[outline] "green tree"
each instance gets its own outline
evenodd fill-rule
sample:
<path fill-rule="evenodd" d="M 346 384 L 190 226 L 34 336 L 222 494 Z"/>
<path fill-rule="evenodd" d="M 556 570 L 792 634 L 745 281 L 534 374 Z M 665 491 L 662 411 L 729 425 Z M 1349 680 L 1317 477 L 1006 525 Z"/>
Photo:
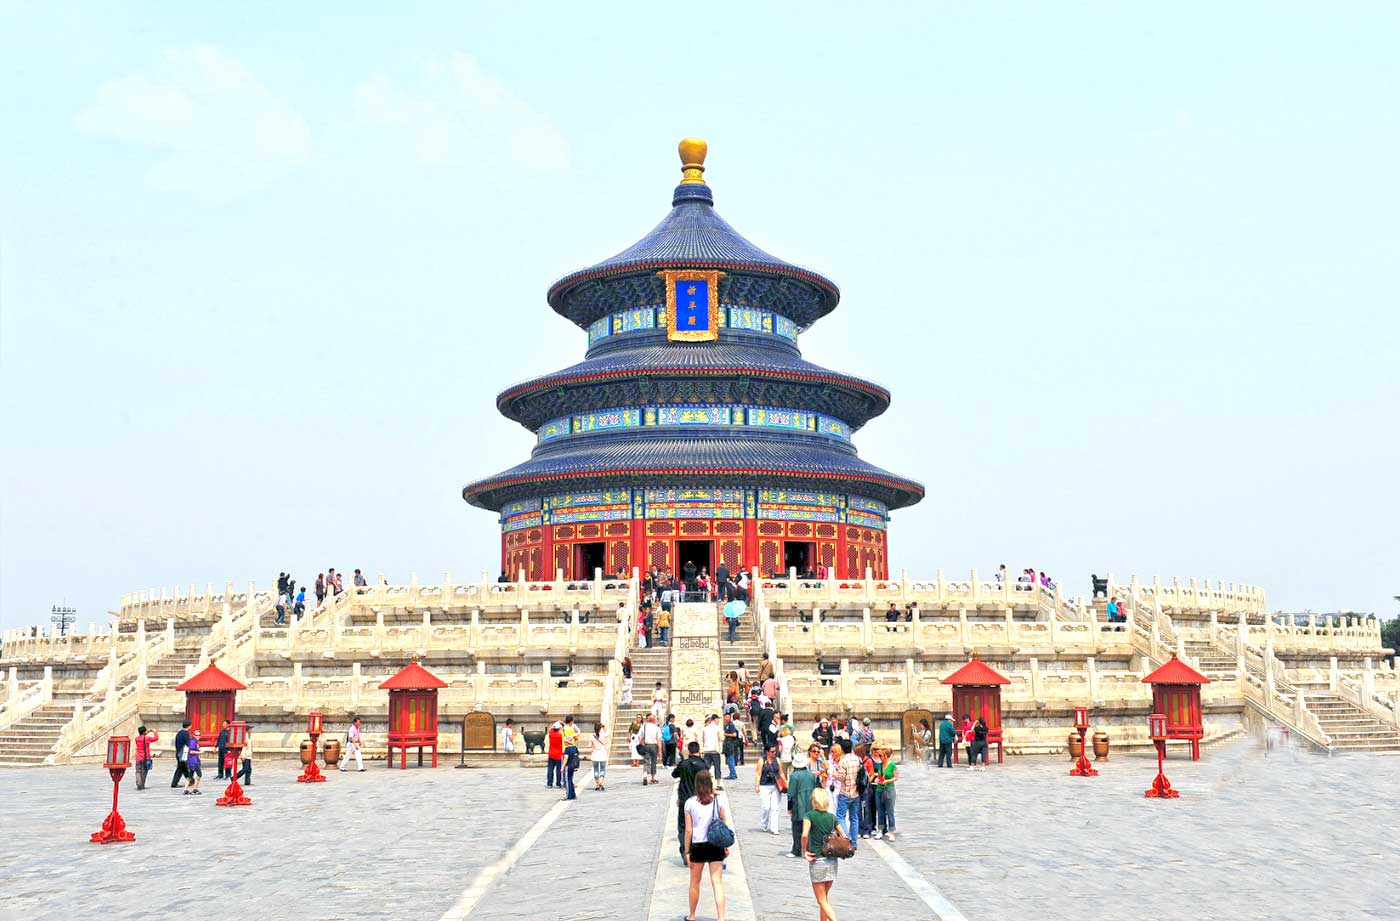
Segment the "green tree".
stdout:
<path fill-rule="evenodd" d="M 1382 645 L 1393 650 L 1400 650 L 1400 616 L 1391 620 L 1383 622 L 1381 628 L 1381 635 Z M 1392 665 L 1396 662 L 1394 651 L 1390 658 Z"/>

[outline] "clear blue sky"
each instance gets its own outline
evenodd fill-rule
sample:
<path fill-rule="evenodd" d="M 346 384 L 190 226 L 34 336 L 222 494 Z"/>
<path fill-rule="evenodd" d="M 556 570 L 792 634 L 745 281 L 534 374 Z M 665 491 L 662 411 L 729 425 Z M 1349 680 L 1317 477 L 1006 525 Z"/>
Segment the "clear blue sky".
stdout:
<path fill-rule="evenodd" d="M 1035 565 L 1084 590 L 1089 572 L 1196 575 L 1265 585 L 1275 606 L 1393 611 L 1400 592 L 1397 267 L 1400 263 L 1400 6 L 1201 4 L 1161 11 L 1139 5 L 806 5 L 539 5 L 135 7 L 0 3 L 0 351 L 4 429 L 0 623 L 32 624 L 62 599 L 99 621 L 125 591 L 180 582 L 269 581 L 286 568 L 306 583 L 327 566 L 435 580 L 498 568 L 496 520 L 460 501 L 462 484 L 527 457 L 533 437 L 495 414 L 493 395 L 508 383 L 578 361 L 586 338 L 543 302 L 550 280 L 630 245 L 665 214 L 678 176 L 675 141 L 690 133 L 710 140 L 709 178 L 721 213 L 760 247 L 835 277 L 845 299 L 799 343 L 809 360 L 876 379 L 894 391 L 893 407 L 855 436 L 864 457 L 927 483 L 928 499 L 892 519 L 892 563 L 917 575 Z"/>

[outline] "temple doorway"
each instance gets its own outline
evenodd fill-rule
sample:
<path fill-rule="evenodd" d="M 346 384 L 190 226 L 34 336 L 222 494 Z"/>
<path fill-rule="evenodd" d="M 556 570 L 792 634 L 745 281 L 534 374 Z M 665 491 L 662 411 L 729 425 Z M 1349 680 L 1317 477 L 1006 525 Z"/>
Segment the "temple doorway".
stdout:
<path fill-rule="evenodd" d="M 810 542 L 784 541 L 784 572 L 795 569 L 800 577 L 806 576 L 812 572 L 815 558 L 815 544 Z"/>
<path fill-rule="evenodd" d="M 676 558 L 674 570 L 677 577 L 683 579 L 685 574 L 685 564 L 689 562 L 694 564 L 696 573 L 707 571 L 712 577 L 714 572 L 712 562 L 713 542 L 709 540 L 681 540 L 676 542 Z"/>
<path fill-rule="evenodd" d="M 575 579 L 592 579 L 596 569 L 602 569 L 606 574 L 606 544 L 602 542 L 590 542 L 575 544 Z"/>

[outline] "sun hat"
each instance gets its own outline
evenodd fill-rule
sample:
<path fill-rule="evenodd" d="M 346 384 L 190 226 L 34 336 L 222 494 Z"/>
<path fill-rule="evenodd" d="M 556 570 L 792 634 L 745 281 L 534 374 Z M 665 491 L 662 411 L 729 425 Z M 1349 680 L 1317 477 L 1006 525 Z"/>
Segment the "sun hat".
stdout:
<path fill-rule="evenodd" d="M 792 765 L 794 769 L 803 769 L 809 767 L 809 760 L 806 754 L 797 750 L 792 756 Z"/>
<path fill-rule="evenodd" d="M 554 721 L 552 728 L 557 729 L 563 729 L 563 724 L 559 721 Z"/>

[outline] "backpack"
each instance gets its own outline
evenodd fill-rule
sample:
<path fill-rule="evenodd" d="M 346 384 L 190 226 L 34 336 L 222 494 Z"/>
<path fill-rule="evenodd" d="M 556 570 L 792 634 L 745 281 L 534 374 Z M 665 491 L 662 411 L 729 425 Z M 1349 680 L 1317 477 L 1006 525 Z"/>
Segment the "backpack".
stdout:
<path fill-rule="evenodd" d="M 668 743 L 673 741 L 673 734 L 671 725 L 668 723 L 663 726 L 661 733 L 661 738 L 663 741 Z"/>
<path fill-rule="evenodd" d="M 857 774 L 856 783 L 857 795 L 862 797 L 869 786 L 869 778 L 864 763 L 862 763 Z"/>
<path fill-rule="evenodd" d="M 716 794 L 712 804 L 712 816 L 706 831 L 706 840 L 709 844 L 723 848 L 732 847 L 735 841 L 734 831 L 722 820 L 718 795 Z"/>

